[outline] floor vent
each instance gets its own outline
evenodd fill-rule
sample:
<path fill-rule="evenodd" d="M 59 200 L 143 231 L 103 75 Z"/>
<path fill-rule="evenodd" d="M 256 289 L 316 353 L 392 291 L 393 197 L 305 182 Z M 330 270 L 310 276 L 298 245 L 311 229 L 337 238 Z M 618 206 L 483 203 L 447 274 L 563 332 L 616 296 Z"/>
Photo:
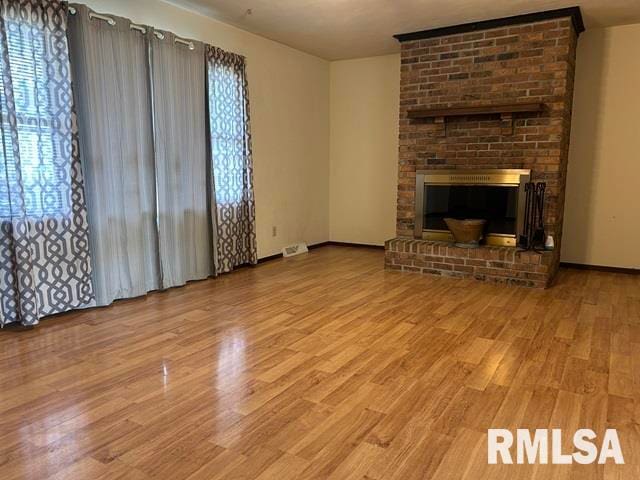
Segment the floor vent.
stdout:
<path fill-rule="evenodd" d="M 284 257 L 289 257 L 309 252 L 305 242 L 300 243 L 284 247 L 282 253 Z"/>

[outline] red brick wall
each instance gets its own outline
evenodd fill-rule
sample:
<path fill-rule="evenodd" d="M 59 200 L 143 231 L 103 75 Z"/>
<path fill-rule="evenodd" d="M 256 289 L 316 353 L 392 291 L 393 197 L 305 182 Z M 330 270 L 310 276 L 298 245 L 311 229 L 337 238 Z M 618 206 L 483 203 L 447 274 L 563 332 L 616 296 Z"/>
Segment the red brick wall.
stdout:
<path fill-rule="evenodd" d="M 401 57 L 401 79 L 398 200 L 397 205 L 397 236 L 413 237 L 414 220 L 415 172 L 421 169 L 446 168 L 531 168 L 533 180 L 547 182 L 545 221 L 548 232 L 554 235 L 559 250 L 561 239 L 577 37 L 570 18 L 553 20 L 403 43 Z M 497 115 L 488 115 L 450 118 L 443 124 L 433 120 L 412 120 L 407 118 L 407 110 L 419 107 L 430 108 L 540 102 L 546 108 L 542 113 L 513 114 L 513 129 Z"/>

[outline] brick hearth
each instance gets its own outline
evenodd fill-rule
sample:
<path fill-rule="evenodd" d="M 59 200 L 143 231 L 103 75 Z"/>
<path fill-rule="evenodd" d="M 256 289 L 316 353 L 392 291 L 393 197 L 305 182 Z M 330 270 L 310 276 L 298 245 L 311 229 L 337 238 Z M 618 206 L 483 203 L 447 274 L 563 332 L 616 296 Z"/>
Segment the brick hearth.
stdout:
<path fill-rule="evenodd" d="M 401 80 L 397 217 L 397 239 L 387 242 L 387 267 L 429 273 L 462 275 L 539 287 L 549 285 L 558 268 L 562 231 L 576 48 L 578 32 L 570 13 L 563 11 L 552 18 L 513 25 L 401 42 Z M 479 169 L 497 168 L 530 169 L 533 181 L 545 181 L 547 185 L 544 220 L 546 232 L 555 238 L 556 251 L 540 256 L 534 253 L 519 253 L 513 248 L 483 247 L 475 251 L 461 249 L 445 244 L 413 239 L 415 207 L 415 179 L 417 170 L 432 169 Z M 544 111 L 504 115 L 489 114 L 430 119 L 409 119 L 409 110 L 500 105 L 542 103 Z"/>
<path fill-rule="evenodd" d="M 476 279 L 530 287 L 545 288 L 549 279 L 553 276 L 551 270 L 556 264 L 553 252 L 544 252 L 520 251 L 510 247 L 485 247 L 474 249 L 459 248 L 450 243 L 411 239 L 396 238 L 385 242 L 385 265 L 387 269 L 426 274 L 460 277 L 472 277 Z"/>

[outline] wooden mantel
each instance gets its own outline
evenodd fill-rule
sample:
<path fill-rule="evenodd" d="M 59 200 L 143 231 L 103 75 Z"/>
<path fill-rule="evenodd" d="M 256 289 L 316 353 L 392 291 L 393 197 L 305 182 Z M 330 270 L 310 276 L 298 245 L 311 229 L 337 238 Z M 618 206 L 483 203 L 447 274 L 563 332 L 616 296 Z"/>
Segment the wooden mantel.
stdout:
<path fill-rule="evenodd" d="M 435 118 L 439 118 L 443 119 L 447 117 L 458 116 L 493 114 L 509 115 L 515 113 L 533 113 L 542 111 L 545 106 L 541 103 L 519 103 L 515 104 L 509 104 L 481 106 L 457 107 L 429 109 L 419 108 L 408 110 L 408 117 L 412 119 Z"/>

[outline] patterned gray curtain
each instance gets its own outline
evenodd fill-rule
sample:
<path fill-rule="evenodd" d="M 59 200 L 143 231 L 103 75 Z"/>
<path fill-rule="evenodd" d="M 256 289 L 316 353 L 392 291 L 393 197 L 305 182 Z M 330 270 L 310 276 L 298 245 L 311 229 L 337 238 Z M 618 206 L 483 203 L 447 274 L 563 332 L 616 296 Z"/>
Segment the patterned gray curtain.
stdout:
<path fill-rule="evenodd" d="M 67 36 L 67 6 L 58 0 L 0 0 L 0 112 L 1 116 L 0 185 L 0 325 L 15 322 L 34 326 L 42 316 L 93 305 L 87 223 L 82 174 L 78 156 L 77 128 L 73 109 Z"/>
<path fill-rule="evenodd" d="M 213 194 L 215 201 L 215 209 L 213 217 L 214 239 L 214 261 L 216 274 L 225 273 L 240 265 L 257 263 L 255 220 L 249 104 L 245 61 L 244 57 L 211 46 L 207 47 L 208 74 L 209 123 L 213 174 Z"/>

